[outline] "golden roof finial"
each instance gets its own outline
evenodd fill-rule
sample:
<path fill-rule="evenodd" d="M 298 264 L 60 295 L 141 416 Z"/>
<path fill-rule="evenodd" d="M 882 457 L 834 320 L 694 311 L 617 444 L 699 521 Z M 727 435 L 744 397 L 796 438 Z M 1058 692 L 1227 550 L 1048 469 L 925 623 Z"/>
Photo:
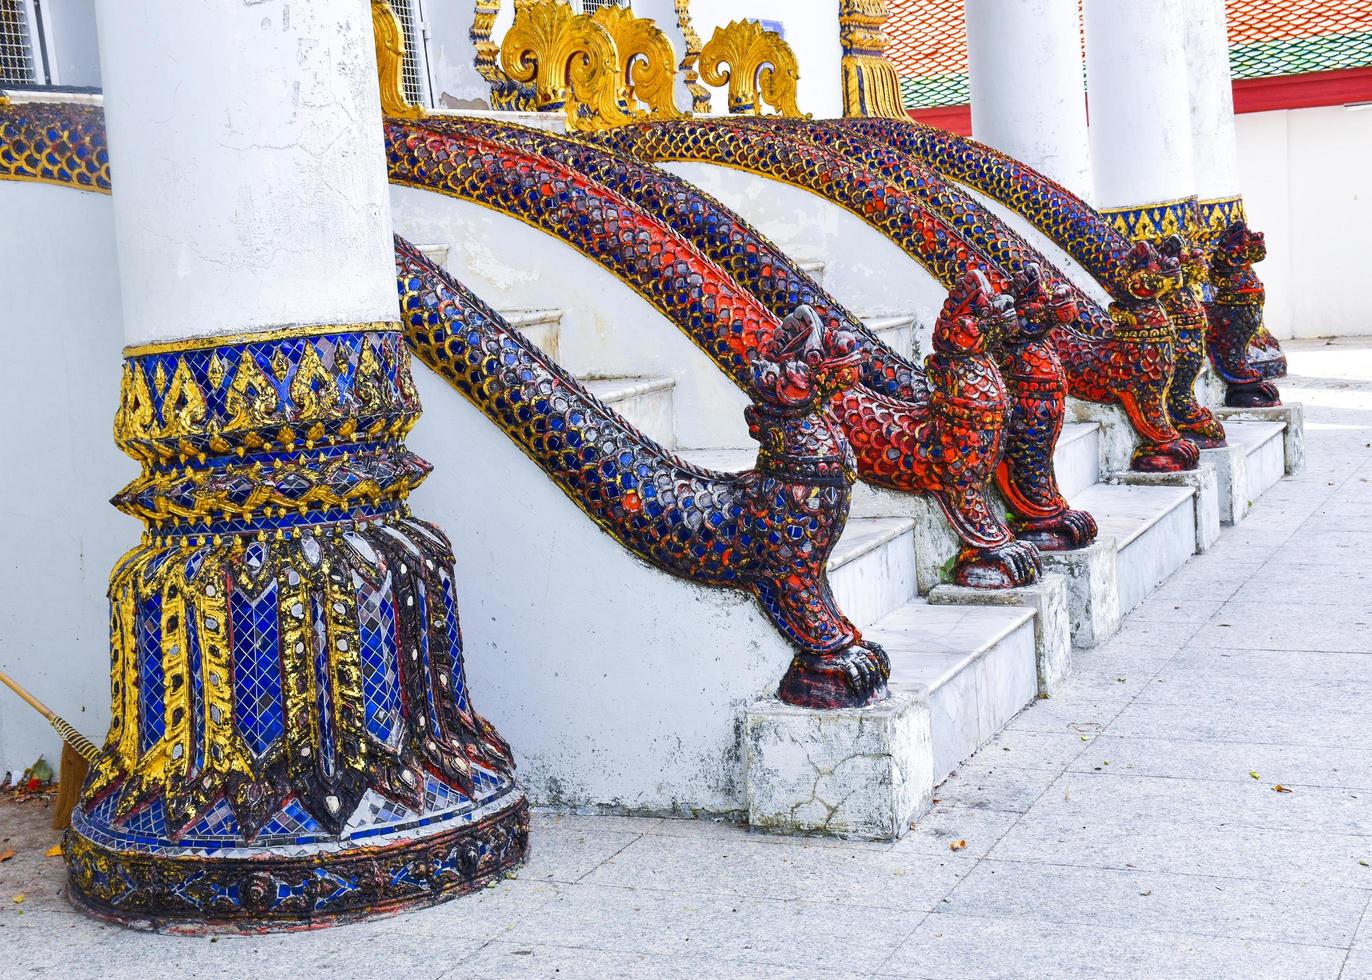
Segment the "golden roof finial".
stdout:
<path fill-rule="evenodd" d="M 844 116 L 906 119 L 897 71 L 885 53 L 889 43 L 883 26 L 889 15 L 887 0 L 841 0 L 839 14 L 844 106 Z"/>

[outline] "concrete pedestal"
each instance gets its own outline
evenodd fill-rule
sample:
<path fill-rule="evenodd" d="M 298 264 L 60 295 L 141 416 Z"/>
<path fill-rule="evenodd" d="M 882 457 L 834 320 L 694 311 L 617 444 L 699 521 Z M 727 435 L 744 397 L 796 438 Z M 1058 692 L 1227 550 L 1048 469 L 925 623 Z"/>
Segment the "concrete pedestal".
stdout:
<path fill-rule="evenodd" d="M 1036 612 L 1034 623 L 1036 663 L 1039 695 L 1048 696 L 1055 692 L 1070 674 L 1072 638 L 1069 591 L 1067 578 L 1062 574 L 1045 573 L 1038 582 L 1030 586 L 1005 590 L 983 590 L 953 585 L 939 585 L 928 594 L 928 601 L 933 605 L 986 606 L 1021 606 L 1031 608 Z"/>
<path fill-rule="evenodd" d="M 1194 490 L 1195 538 L 1195 552 L 1199 554 L 1207 551 L 1218 541 L 1223 521 L 1219 483 L 1214 462 L 1204 459 L 1195 470 L 1170 473 L 1144 473 L 1125 471 L 1115 474 L 1110 481 L 1123 485 L 1188 487 Z"/>
<path fill-rule="evenodd" d="M 1084 401 L 1069 397 L 1067 408 L 1069 418 L 1076 422 L 1095 422 L 1100 424 L 1098 440 L 1100 454 L 1099 469 L 1100 474 L 1109 474 L 1129 470 L 1132 454 L 1138 442 L 1138 438 L 1124 410 L 1120 406 Z"/>
<path fill-rule="evenodd" d="M 934 785 L 933 744 L 928 700 L 911 693 L 894 693 L 883 702 L 866 708 L 823 711 L 788 706 L 771 697 L 751 703 L 745 716 L 744 749 L 750 823 L 754 828 L 785 833 L 821 833 L 865 839 L 894 840 L 903 835 L 913 820 L 929 806 Z"/>
<path fill-rule="evenodd" d="M 1294 475 L 1303 469 L 1305 461 L 1303 424 L 1303 404 L 1298 402 L 1265 408 L 1219 408 L 1214 410 L 1217 417 L 1224 423 L 1251 421 L 1281 422 L 1285 424 L 1283 435 L 1283 457 L 1285 474 Z"/>
<path fill-rule="evenodd" d="M 1060 575 L 1066 588 L 1071 639 L 1072 645 L 1085 648 L 1096 646 L 1113 636 L 1120 629 L 1121 615 L 1118 592 L 1118 552 L 1115 538 L 1103 535 L 1087 548 L 1064 552 L 1043 552 L 1041 556 L 1045 572 Z"/>

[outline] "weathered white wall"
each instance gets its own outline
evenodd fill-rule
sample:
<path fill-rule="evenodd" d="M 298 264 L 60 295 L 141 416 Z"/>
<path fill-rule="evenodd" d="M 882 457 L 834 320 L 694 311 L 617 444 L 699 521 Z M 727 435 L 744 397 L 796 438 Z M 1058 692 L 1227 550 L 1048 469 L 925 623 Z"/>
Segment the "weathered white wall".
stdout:
<path fill-rule="evenodd" d="M 455 3 L 446 0 L 424 0 L 423 13 L 430 32 L 427 44 L 428 65 L 435 105 L 448 108 L 489 108 L 489 85 L 480 75 L 474 66 L 475 46 L 469 37 L 473 19 L 473 2 Z"/>
<path fill-rule="evenodd" d="M 137 466 L 115 448 L 110 432 L 118 403 L 123 337 L 111 204 L 108 196 L 41 184 L 0 181 L 0 295 L 5 295 L 6 352 L 0 359 L 0 403 L 5 461 L 0 472 L 0 666 L 98 744 L 103 740 L 109 721 L 109 634 L 105 592 L 109 572 L 120 555 L 137 544 L 142 525 L 111 507 L 108 498 L 137 474 Z M 17 775 L 41 754 L 56 768 L 61 742 L 42 718 L 5 690 L 0 690 L 0 780 L 8 770 Z"/>
<path fill-rule="evenodd" d="M 1372 185 L 1367 164 L 1372 158 L 1372 108 L 1324 107 L 1237 115 L 1238 161 L 1245 207 L 1251 226 L 1266 233 L 1269 257 L 1257 267 L 1268 290 L 1267 324 L 1279 338 L 1372 334 L 1366 299 L 1367 266 L 1366 230 L 1372 226 Z"/>
<path fill-rule="evenodd" d="M 250 330 L 287 324 L 352 323 L 395 318 L 392 243 L 370 9 L 367 0 L 309 3 L 269 0 L 248 4 L 183 4 L 178 0 L 103 0 L 98 7 L 110 153 L 117 179 L 115 206 L 126 324 L 131 343 Z"/>
<path fill-rule="evenodd" d="M 101 83 L 94 4 L 94 0 L 45 0 L 42 4 L 43 23 L 57 83 L 66 86 L 98 87 Z"/>

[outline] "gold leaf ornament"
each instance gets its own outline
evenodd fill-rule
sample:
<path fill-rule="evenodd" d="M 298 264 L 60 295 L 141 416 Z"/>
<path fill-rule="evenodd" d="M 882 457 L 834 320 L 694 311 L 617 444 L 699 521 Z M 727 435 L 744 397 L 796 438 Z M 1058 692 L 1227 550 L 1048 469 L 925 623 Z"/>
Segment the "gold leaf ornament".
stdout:
<path fill-rule="evenodd" d="M 764 29 L 756 20 L 741 20 L 717 28 L 701 52 L 699 68 L 701 78 L 710 86 L 728 86 L 728 106 L 731 113 L 761 116 L 766 114 L 805 119 L 797 106 L 796 98 L 799 73 L 797 60 L 791 48 L 778 33 Z M 772 109 L 772 113 L 764 113 L 764 104 Z"/>

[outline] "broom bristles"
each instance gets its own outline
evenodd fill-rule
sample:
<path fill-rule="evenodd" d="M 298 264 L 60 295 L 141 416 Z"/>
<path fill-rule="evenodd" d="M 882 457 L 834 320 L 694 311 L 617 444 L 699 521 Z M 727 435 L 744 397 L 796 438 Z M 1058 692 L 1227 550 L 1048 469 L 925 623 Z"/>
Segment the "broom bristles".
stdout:
<path fill-rule="evenodd" d="M 57 791 L 53 806 L 52 825 L 53 829 L 64 830 L 70 826 L 72 813 L 77 802 L 88 771 L 88 762 L 69 743 L 64 741 L 61 758 Z"/>

